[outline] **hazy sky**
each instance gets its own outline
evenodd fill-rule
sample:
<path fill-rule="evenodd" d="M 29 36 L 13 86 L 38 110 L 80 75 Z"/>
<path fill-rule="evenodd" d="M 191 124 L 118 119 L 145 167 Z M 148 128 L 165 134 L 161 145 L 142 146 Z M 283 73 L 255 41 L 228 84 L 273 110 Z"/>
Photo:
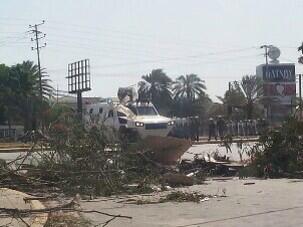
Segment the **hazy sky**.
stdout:
<path fill-rule="evenodd" d="M 36 53 L 31 50 L 30 36 L 26 33 L 29 24 L 40 23 L 43 19 L 46 23 L 39 28 L 48 35 L 44 39 L 48 46 L 41 50 L 41 63 L 50 75 L 55 88 L 58 84 L 60 90 L 67 90 L 67 64 L 82 59 L 89 58 L 91 63 L 92 91 L 84 95 L 89 95 L 107 97 L 116 95 L 118 87 L 136 84 L 142 75 L 149 73 L 152 69 L 161 68 L 174 79 L 178 76 L 191 73 L 197 74 L 205 81 L 208 93 L 213 99 L 217 95 L 223 95 L 228 86 L 228 81 L 239 80 L 243 74 L 254 74 L 256 65 L 264 62 L 263 50 L 258 47 L 263 44 L 272 44 L 278 46 L 282 51 L 280 62 L 297 62 L 298 53 L 296 49 L 303 40 L 303 1 L 298 0 L 176 0 L 44 0 L 0 0 L 0 62 L 10 65 L 30 59 L 36 61 Z M 302 73 L 302 66 L 297 66 L 296 73 Z"/>

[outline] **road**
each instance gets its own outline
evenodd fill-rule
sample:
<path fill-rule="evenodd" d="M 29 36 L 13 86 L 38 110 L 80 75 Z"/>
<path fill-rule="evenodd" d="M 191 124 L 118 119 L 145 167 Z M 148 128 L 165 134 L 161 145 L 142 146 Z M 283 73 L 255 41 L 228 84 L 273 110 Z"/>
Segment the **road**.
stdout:
<path fill-rule="evenodd" d="M 130 227 L 165 227 L 208 226 L 219 227 L 227 226 L 231 227 L 244 226 L 252 227 L 259 226 L 273 226 L 277 227 L 292 226 L 303 226 L 303 219 L 302 217 L 303 207 L 302 203 L 303 199 L 303 180 L 277 179 L 264 180 L 256 179 L 252 179 L 240 180 L 235 178 L 222 181 L 211 179 L 207 180 L 204 185 L 195 185 L 183 190 L 190 191 L 197 191 L 204 194 L 217 195 L 226 192 L 227 197 L 217 198 L 212 198 L 208 201 L 197 204 L 189 202 L 185 203 L 167 203 L 143 205 L 134 205 L 117 203 L 117 200 L 103 201 L 101 197 L 94 201 L 81 201 L 81 205 L 83 209 L 91 210 L 93 209 L 110 213 L 133 216 L 133 220 L 116 219 L 111 223 L 111 227 L 119 226 Z M 208 153 L 212 153 L 217 151 L 223 156 L 226 152 L 226 148 L 216 144 L 206 144 L 202 145 L 194 145 L 181 157 L 187 159 L 192 159 L 195 154 L 204 156 Z M 99 214 L 91 213 L 85 216 L 91 219 L 96 225 L 107 220 L 107 218 Z M 232 153 L 227 153 L 230 158 L 234 160 L 239 160 L 238 149 L 237 145 L 232 145 Z M 7 154 L 0 154 L 0 158 L 11 160 L 18 156 L 20 153 L 11 153 Z M 255 183 L 248 185 L 244 185 L 244 183 Z M 249 142 L 249 146 L 254 145 Z"/>
<path fill-rule="evenodd" d="M 302 202 L 303 198 L 303 180 L 276 179 L 264 180 L 248 179 L 244 180 L 234 179 L 223 181 L 209 180 L 203 185 L 195 185 L 184 190 L 189 191 L 198 191 L 207 194 L 220 194 L 225 189 L 227 197 L 219 198 L 212 198 L 206 202 L 196 203 L 191 202 L 179 203 L 168 202 L 168 203 L 137 205 L 124 204 L 118 203 L 118 200 L 110 201 L 100 201 L 100 199 L 88 202 L 84 201 L 80 202 L 83 209 L 94 209 L 114 214 L 128 215 L 134 218 L 130 220 L 116 218 L 109 226 L 116 227 L 120 226 L 127 227 L 196 227 L 200 226 L 223 227 L 240 227 L 245 226 L 250 227 L 261 226 L 268 227 L 303 226 L 303 220 L 302 216 L 303 208 Z M 95 225 L 108 219 L 101 215 L 90 213 L 85 216 L 91 219 Z M 244 185 L 244 183 L 255 183 L 250 185 Z"/>
<path fill-rule="evenodd" d="M 244 151 L 243 156 L 244 159 L 248 157 L 245 153 L 245 149 L 246 149 L 254 144 L 254 142 L 243 143 L 243 147 L 241 150 L 235 143 L 231 145 L 231 150 L 232 152 L 227 151 L 226 147 L 222 146 L 219 142 L 213 141 L 210 142 L 212 143 L 205 143 L 208 141 L 204 140 L 203 139 L 203 144 L 193 144 L 191 148 L 184 154 L 182 158 L 187 159 L 193 159 L 194 155 L 196 154 L 200 156 L 204 156 L 208 154 L 212 154 L 216 152 L 217 152 L 221 155 L 225 155 L 231 159 L 231 160 L 238 161 L 240 160 L 239 151 Z M 12 152 L 14 148 L 10 147 L 6 152 L 4 146 L 1 151 L 1 148 L 0 151 L 0 159 L 9 160 L 13 160 L 20 155 L 25 154 L 24 152 L 16 150 L 16 152 Z"/>

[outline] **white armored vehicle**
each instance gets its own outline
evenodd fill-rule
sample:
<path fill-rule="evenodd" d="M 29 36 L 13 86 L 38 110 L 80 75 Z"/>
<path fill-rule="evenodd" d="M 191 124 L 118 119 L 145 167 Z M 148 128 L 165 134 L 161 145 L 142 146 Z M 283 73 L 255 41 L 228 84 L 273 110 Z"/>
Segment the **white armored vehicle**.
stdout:
<path fill-rule="evenodd" d="M 120 88 L 118 92 L 119 101 L 115 101 L 111 99 L 104 100 L 96 103 L 86 105 L 84 119 L 85 124 L 87 129 L 97 126 L 103 125 L 112 128 L 125 134 L 128 138 L 132 140 L 137 138 L 137 136 L 141 137 L 142 139 L 141 143 L 146 147 L 152 151 L 154 160 L 166 165 L 174 165 L 184 153 L 191 145 L 189 140 L 180 139 L 172 137 L 167 137 L 174 125 L 174 121 L 170 118 L 165 117 L 160 115 L 155 107 L 148 99 L 144 99 L 144 96 L 137 99 L 135 90 L 131 88 Z"/>
<path fill-rule="evenodd" d="M 168 135 L 174 125 L 174 121 L 171 119 L 160 115 L 154 105 L 148 101 L 138 101 L 137 98 L 134 102 L 135 94 L 134 89 L 126 88 L 120 88 L 118 93 L 119 101 L 115 101 L 108 99 L 97 103 L 86 105 L 86 108 L 84 116 L 84 120 L 87 128 L 103 124 L 105 126 L 113 128 L 118 131 L 125 132 L 130 134 L 134 133 L 139 135 L 142 139 L 148 136 L 159 136 L 164 137 Z"/>

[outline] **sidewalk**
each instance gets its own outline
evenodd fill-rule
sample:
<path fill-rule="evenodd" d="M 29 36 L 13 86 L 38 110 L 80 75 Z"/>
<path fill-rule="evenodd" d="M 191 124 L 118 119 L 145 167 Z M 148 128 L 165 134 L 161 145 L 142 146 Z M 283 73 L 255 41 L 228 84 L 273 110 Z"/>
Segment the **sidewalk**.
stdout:
<path fill-rule="evenodd" d="M 24 193 L 6 188 L 0 188 L 0 208 L 15 209 L 43 209 L 45 208 L 42 203 L 37 200 L 30 200 L 26 202 L 25 203 L 24 198 L 30 198 L 31 196 Z M 0 226 L 19 227 L 27 226 L 36 227 L 43 227 L 47 220 L 47 214 L 40 214 L 32 215 L 28 217 L 24 217 L 18 218 L 18 216 L 16 213 L 15 217 L 5 217 L 4 218 L 3 213 L 0 212 Z"/>

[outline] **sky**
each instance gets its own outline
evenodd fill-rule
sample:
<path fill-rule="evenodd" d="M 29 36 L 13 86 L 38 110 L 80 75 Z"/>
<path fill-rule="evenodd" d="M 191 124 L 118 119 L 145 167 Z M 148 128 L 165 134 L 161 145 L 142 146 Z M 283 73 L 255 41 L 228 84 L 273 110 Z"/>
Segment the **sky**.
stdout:
<path fill-rule="evenodd" d="M 303 10 L 303 1 L 298 0 L 156 0 L 27 0 L 0 0 L 0 62 L 10 66 L 26 60 L 37 62 L 36 52 L 31 50 L 31 34 L 28 33 L 29 25 L 37 24 L 45 20 L 44 24 L 39 27 L 40 31 L 46 34 L 45 38 L 40 40 L 42 45 L 46 42 L 46 47 L 41 49 L 41 66 L 46 69 L 55 88 L 60 88 L 62 95 L 67 89 L 67 64 L 84 59 L 90 59 L 91 70 L 92 90 L 83 95 L 90 96 L 111 97 L 116 96 L 118 88 L 137 84 L 142 75 L 150 73 L 152 69 L 162 68 L 173 80 L 179 76 L 194 73 L 204 80 L 209 96 L 216 102 L 216 96 L 223 96 L 228 87 L 228 81 L 240 80 L 243 75 L 255 74 L 256 66 L 264 62 L 264 50 L 259 47 L 264 44 L 270 44 L 279 47 L 281 51 L 280 62 L 291 62 L 296 63 L 299 55 L 297 48 L 303 40 L 302 14 Z M 296 73 L 302 73 L 302 66 L 296 64 Z"/>

